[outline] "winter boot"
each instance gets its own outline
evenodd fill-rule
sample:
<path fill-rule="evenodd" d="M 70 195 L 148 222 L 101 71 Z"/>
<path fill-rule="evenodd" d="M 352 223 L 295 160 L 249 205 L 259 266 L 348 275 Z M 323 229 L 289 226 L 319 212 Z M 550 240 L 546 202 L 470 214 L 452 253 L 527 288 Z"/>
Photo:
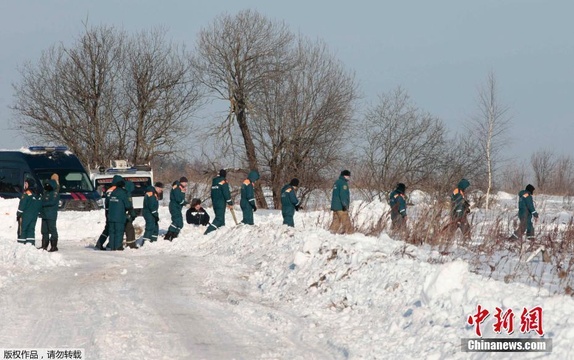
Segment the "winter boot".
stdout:
<path fill-rule="evenodd" d="M 58 239 L 50 239 L 50 245 L 51 245 L 49 250 L 47 251 L 50 252 L 54 252 L 58 251 L 57 245 Z"/>
<path fill-rule="evenodd" d="M 44 250 L 48 250 L 49 240 L 48 238 L 42 238 L 42 244 L 41 249 Z"/>
<path fill-rule="evenodd" d="M 169 240 L 170 242 L 173 238 L 174 233 L 172 231 L 168 231 L 164 236 L 164 240 Z"/>

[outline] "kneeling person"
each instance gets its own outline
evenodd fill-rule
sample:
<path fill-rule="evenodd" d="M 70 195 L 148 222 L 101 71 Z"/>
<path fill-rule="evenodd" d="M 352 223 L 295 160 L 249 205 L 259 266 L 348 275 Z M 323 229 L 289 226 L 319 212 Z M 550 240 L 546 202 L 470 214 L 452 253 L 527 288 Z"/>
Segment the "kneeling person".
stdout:
<path fill-rule="evenodd" d="M 202 225 L 208 225 L 210 218 L 203 207 L 201 207 L 201 200 L 196 198 L 191 201 L 191 207 L 187 210 L 186 215 L 186 220 L 188 224 L 192 224 L 197 226 Z"/>

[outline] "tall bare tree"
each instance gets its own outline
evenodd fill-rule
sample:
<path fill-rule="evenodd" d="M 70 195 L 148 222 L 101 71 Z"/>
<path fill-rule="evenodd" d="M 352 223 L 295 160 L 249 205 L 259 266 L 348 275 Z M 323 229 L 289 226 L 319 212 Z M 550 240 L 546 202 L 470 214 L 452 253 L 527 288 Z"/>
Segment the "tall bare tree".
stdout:
<path fill-rule="evenodd" d="M 509 191 L 515 192 L 519 189 L 523 189 L 528 182 L 527 177 L 528 168 L 527 163 L 521 162 L 519 163 L 513 163 L 503 169 L 502 174 L 502 185 L 504 186 L 504 190 Z"/>
<path fill-rule="evenodd" d="M 202 103 L 202 95 L 199 89 L 199 84 L 192 75 L 191 58 L 184 48 L 170 42 L 166 38 L 166 30 L 161 28 L 150 31 L 142 32 L 131 38 L 126 54 L 126 65 L 124 81 L 125 100 L 122 115 L 129 125 L 130 130 L 129 134 L 132 145 L 130 149 L 131 159 L 134 163 L 149 162 L 154 156 L 170 154 L 190 133 L 190 123 L 189 119 Z"/>
<path fill-rule="evenodd" d="M 571 156 L 563 155 L 558 157 L 554 163 L 555 164 L 552 179 L 552 189 L 557 193 L 570 196 L 573 192 L 574 187 L 573 183 L 574 177 L 574 162 Z"/>
<path fill-rule="evenodd" d="M 12 107 L 18 120 L 17 125 L 26 138 L 33 141 L 64 144 L 77 154 L 84 164 L 96 164 L 107 158 L 106 154 L 113 144 L 119 145 L 116 137 L 110 130 L 115 128 L 114 123 L 118 108 L 114 97 L 119 85 L 118 76 L 123 57 L 122 49 L 127 37 L 125 33 L 110 27 L 102 27 L 88 30 L 72 47 L 56 45 L 43 52 L 37 64 L 27 63 L 20 69 L 21 81 L 13 86 L 15 91 L 15 102 Z M 116 148 L 120 153 L 124 148 L 120 145 Z"/>
<path fill-rule="evenodd" d="M 429 114 L 421 111 L 413 105 L 407 92 L 399 87 L 393 91 L 380 96 L 378 103 L 366 110 L 363 127 L 363 135 L 366 142 L 363 151 L 370 182 L 369 187 L 378 190 L 379 194 L 392 188 L 398 182 L 403 182 L 411 186 L 427 180 L 433 175 L 440 163 L 446 143 L 446 130 L 443 123 Z"/>
<path fill-rule="evenodd" d="M 545 191 L 547 184 L 551 181 L 551 177 L 553 172 L 555 168 L 555 156 L 553 152 L 546 150 L 539 150 L 532 154 L 531 159 L 531 163 L 534 174 L 536 181 L 537 186 L 541 191 Z"/>
<path fill-rule="evenodd" d="M 270 78 L 263 82 L 252 103 L 252 115 L 249 121 L 253 129 L 253 138 L 262 164 L 270 173 L 275 208 L 279 208 L 281 203 L 280 194 L 281 187 L 293 177 L 297 176 L 305 186 L 300 194 L 302 199 L 311 190 L 321 185 L 322 181 L 321 173 L 339 159 L 346 142 L 354 108 L 353 104 L 357 97 L 357 88 L 354 75 L 344 69 L 342 65 L 328 50 L 327 46 L 321 41 L 313 42 L 301 37 L 293 50 L 294 67 L 286 72 L 280 77 Z"/>
<path fill-rule="evenodd" d="M 472 134 L 476 137 L 484 155 L 487 172 L 486 209 L 489 209 L 489 203 L 490 193 L 493 187 L 493 181 L 497 166 L 502 159 L 501 152 L 508 143 L 508 139 L 506 135 L 511 119 L 507 115 L 509 108 L 500 103 L 496 81 L 495 74 L 491 71 L 488 75 L 486 84 L 479 88 L 477 104 L 477 113 L 471 117 L 469 125 Z"/>
<path fill-rule="evenodd" d="M 15 91 L 15 101 L 12 106 L 19 128 L 27 140 L 66 145 L 75 152 L 84 164 L 91 167 L 108 163 L 112 159 L 128 158 L 134 161 L 150 161 L 154 156 L 172 153 L 185 135 L 191 115 L 201 105 L 199 88 L 193 81 L 190 65 L 186 63 L 190 57 L 165 40 L 163 31 L 154 31 L 131 36 L 113 27 L 101 26 L 89 28 L 86 24 L 85 32 L 71 46 L 55 45 L 43 53 L 37 64 L 28 63 L 20 69 L 22 80 L 13 86 Z"/>
<path fill-rule="evenodd" d="M 233 15 L 226 14 L 218 17 L 207 27 L 200 31 L 197 44 L 197 55 L 194 60 L 200 79 L 218 98 L 229 101 L 230 114 L 222 124 L 222 129 L 230 129 L 231 122 L 235 121 L 240 129 L 243 140 L 247 162 L 251 169 L 258 170 L 258 164 L 256 150 L 248 120 L 248 114 L 251 109 L 253 98 L 264 81 L 279 77 L 292 66 L 289 49 L 294 37 L 284 23 L 271 21 L 254 10 L 245 10 Z M 268 207 L 259 184 L 255 188 L 258 205 L 263 208 Z"/>

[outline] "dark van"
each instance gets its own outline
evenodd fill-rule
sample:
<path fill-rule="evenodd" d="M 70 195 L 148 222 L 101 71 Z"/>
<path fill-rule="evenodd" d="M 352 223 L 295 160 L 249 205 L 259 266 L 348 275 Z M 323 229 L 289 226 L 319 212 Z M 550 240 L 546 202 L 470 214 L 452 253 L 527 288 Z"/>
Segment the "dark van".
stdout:
<path fill-rule="evenodd" d="M 60 210 L 97 210 L 103 207 L 102 199 L 94 188 L 87 172 L 77 157 L 63 146 L 52 147 L 34 146 L 16 151 L 0 151 L 0 197 L 7 198 L 16 198 L 21 197 L 25 179 L 33 177 L 38 187 L 38 191 L 42 191 L 42 186 L 54 173 L 59 176 Z"/>

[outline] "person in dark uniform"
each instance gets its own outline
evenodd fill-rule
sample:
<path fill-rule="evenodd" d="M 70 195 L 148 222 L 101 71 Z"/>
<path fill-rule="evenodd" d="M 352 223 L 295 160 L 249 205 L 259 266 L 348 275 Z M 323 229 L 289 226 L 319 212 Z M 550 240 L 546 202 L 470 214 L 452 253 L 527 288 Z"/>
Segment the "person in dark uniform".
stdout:
<path fill-rule="evenodd" d="M 283 219 L 283 224 L 294 227 L 294 213 L 300 209 L 300 205 L 296 195 L 297 190 L 299 185 L 299 181 L 297 178 L 293 178 L 289 183 L 282 187 L 281 194 L 282 213 Z"/>
<path fill-rule="evenodd" d="M 44 192 L 42 196 L 42 207 L 40 212 L 40 216 L 42 219 L 41 227 L 42 241 L 41 249 L 51 252 L 58 251 L 57 243 L 58 245 L 57 219 L 60 197 L 57 182 L 53 179 L 49 179 L 44 186 Z M 48 245 L 50 245 L 50 250 L 48 250 Z"/>
<path fill-rule="evenodd" d="M 462 178 L 459 182 L 451 195 L 451 221 L 449 227 L 449 233 L 453 236 L 457 229 L 460 228 L 465 240 L 470 240 L 470 235 L 471 231 L 467 216 L 470 211 L 470 205 L 466 199 L 465 194 L 466 189 L 470 186 L 470 182 L 466 179 Z"/>
<path fill-rule="evenodd" d="M 205 210 L 201 205 L 201 199 L 194 198 L 191 202 L 190 208 L 186 211 L 186 220 L 188 224 L 192 224 L 197 226 L 202 225 L 204 226 L 209 224 L 210 217 Z"/>
<path fill-rule="evenodd" d="M 254 189 L 254 185 L 256 181 L 260 178 L 258 171 L 254 170 L 249 172 L 247 179 L 244 180 L 241 189 L 241 195 L 240 206 L 242 210 L 243 214 L 243 218 L 242 223 L 248 225 L 254 225 L 254 220 L 253 213 L 257 210 Z"/>
<path fill-rule="evenodd" d="M 104 204 L 105 218 L 106 220 L 104 229 L 97 241 L 94 249 L 103 250 L 107 250 L 104 246 L 109 236 L 109 224 L 108 220 L 109 208 L 109 199 L 113 191 L 117 188 L 117 184 L 121 182 L 123 187 L 124 182 L 123 177 L 119 175 L 115 175 L 112 179 L 111 186 L 107 189 L 105 191 L 103 195 L 104 200 Z"/>
<path fill-rule="evenodd" d="M 405 199 L 405 195 L 406 187 L 404 183 L 398 183 L 396 189 L 390 193 L 389 198 L 389 204 L 391 207 L 391 215 L 392 229 L 393 233 L 400 235 L 406 230 L 407 208 Z"/>
<path fill-rule="evenodd" d="M 232 210 L 233 203 L 229 186 L 226 177 L 227 173 L 225 169 L 221 169 L 218 176 L 212 180 L 211 197 L 215 215 L 214 220 L 209 225 L 204 234 L 207 234 L 225 225 L 225 211 L 226 207 Z"/>
<path fill-rule="evenodd" d="M 36 184 L 34 179 L 29 178 L 24 181 L 24 191 L 20 200 L 17 211 L 18 233 L 18 237 L 17 241 L 22 244 L 30 244 L 35 245 L 35 228 L 42 203 L 40 197 L 36 191 Z"/>
<path fill-rule="evenodd" d="M 111 194 L 109 200 L 109 211 L 108 215 L 109 229 L 109 246 L 112 251 L 119 250 L 123 250 L 123 246 L 122 246 L 125 227 L 127 219 L 127 214 L 133 210 L 131 203 L 128 198 L 128 194 L 124 187 L 126 183 L 122 180 L 116 183 L 116 187 Z"/>
<path fill-rule="evenodd" d="M 148 241 L 153 242 L 157 241 L 159 230 L 159 215 L 158 211 L 159 207 L 159 202 L 158 200 L 159 196 L 163 191 L 163 185 L 161 182 L 157 182 L 152 186 L 148 186 L 144 197 L 142 215 L 145 220 L 145 229 L 143 237 L 143 242 Z"/>
<path fill-rule="evenodd" d="M 182 210 L 183 206 L 187 205 L 189 203 L 185 200 L 185 196 L 187 189 L 188 179 L 184 176 L 178 181 L 174 182 L 170 195 L 169 209 L 171 217 L 171 223 L 168 229 L 168 232 L 164 235 L 164 239 L 171 241 L 176 238 L 183 227 L 183 217 Z"/>
<path fill-rule="evenodd" d="M 349 214 L 350 197 L 349 182 L 351 174 L 350 170 L 343 170 L 333 186 L 332 194 L 331 209 L 333 212 L 333 220 L 328 231 L 335 234 L 349 234 L 354 232 L 353 226 L 350 219 Z"/>
<path fill-rule="evenodd" d="M 511 239 L 521 239 L 525 232 L 526 232 L 527 239 L 531 240 L 535 239 L 534 228 L 532 220 L 533 216 L 537 220 L 539 215 L 534 206 L 533 195 L 535 189 L 533 185 L 528 184 L 524 190 L 521 190 L 518 194 L 519 201 L 518 202 L 518 210 L 519 226 L 511 236 Z"/>

